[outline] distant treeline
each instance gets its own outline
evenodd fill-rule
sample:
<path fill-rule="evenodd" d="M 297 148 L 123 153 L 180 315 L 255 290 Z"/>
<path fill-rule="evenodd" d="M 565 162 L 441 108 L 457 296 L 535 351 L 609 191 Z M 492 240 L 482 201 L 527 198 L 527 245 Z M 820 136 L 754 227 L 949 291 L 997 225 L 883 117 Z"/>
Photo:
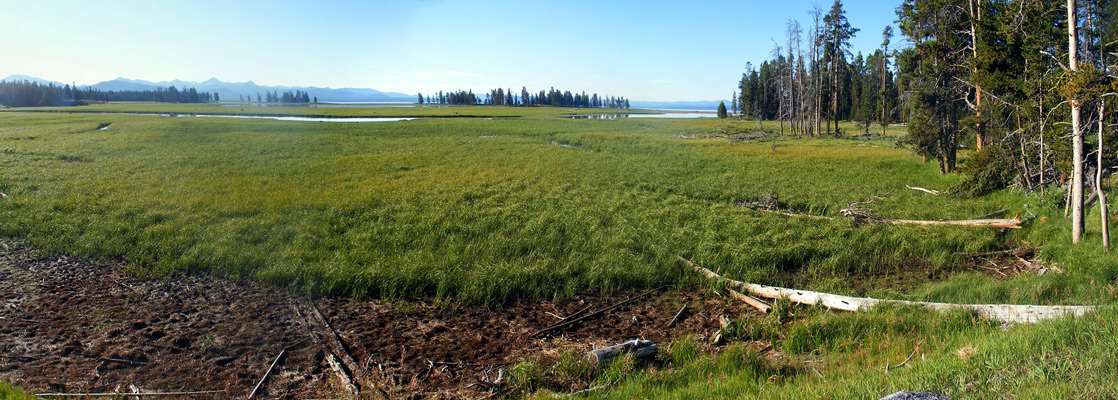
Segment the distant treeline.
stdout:
<path fill-rule="evenodd" d="M 286 91 L 281 94 L 277 91 L 269 92 L 265 92 L 265 96 L 261 97 L 260 93 L 256 93 L 256 102 L 277 103 L 310 103 L 311 99 L 308 93 L 297 90 L 295 91 Z M 247 98 L 244 96 L 240 96 L 240 101 L 252 101 L 251 94 Z M 313 102 L 317 103 L 317 97 L 315 97 Z"/>
<path fill-rule="evenodd" d="M 180 103 L 200 103 L 219 100 L 218 93 L 199 92 L 194 88 L 187 88 L 179 89 L 172 86 L 153 90 L 139 91 L 103 91 L 93 88 L 75 89 L 68 85 L 58 86 L 50 83 L 43 85 L 36 82 L 26 81 L 2 81 L 0 85 L 0 104 L 11 107 L 64 106 L 76 105 L 84 101 L 146 101 Z"/>
<path fill-rule="evenodd" d="M 629 100 L 622 97 L 600 96 L 595 93 L 589 95 L 584 92 L 580 93 L 573 93 L 569 91 L 559 91 L 553 88 L 547 91 L 542 90 L 537 93 L 531 93 L 524 86 L 518 95 L 511 89 L 493 89 L 482 99 L 470 91 L 439 92 L 425 97 L 422 93 L 418 93 L 418 104 L 481 105 L 530 106 L 543 106 L 566 107 L 629 109 Z"/>

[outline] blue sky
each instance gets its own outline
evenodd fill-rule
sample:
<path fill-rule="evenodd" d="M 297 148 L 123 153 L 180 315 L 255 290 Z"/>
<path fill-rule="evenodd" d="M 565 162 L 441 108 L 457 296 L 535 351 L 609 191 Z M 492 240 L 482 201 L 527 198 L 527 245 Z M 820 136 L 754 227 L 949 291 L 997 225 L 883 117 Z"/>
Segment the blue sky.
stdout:
<path fill-rule="evenodd" d="M 747 62 L 758 64 L 769 57 L 775 39 L 783 44 L 787 20 L 796 18 L 807 31 L 812 23 L 808 12 L 814 3 L 829 11 L 832 1 L 793 0 L 683 1 L 464 1 L 442 0 L 385 1 L 35 1 L 7 1 L 0 13 L 0 76 L 24 74 L 67 83 L 91 84 L 120 77 L 158 81 L 177 79 L 200 81 L 213 77 L 225 81 L 253 81 L 263 85 L 360 87 L 408 93 L 458 89 L 486 90 L 497 87 L 527 88 L 536 91 L 550 87 L 623 96 L 636 100 L 655 101 L 713 100 L 729 97 Z M 882 29 L 896 19 L 894 11 L 901 1 L 849 0 L 844 2 L 851 25 L 862 30 L 853 41 L 855 51 L 872 51 L 880 45 Z"/>

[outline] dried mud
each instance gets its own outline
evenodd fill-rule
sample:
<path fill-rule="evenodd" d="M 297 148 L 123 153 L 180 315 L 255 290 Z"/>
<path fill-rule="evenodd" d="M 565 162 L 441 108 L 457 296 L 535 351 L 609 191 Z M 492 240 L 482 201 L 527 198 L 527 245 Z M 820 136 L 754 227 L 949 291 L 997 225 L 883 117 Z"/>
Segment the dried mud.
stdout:
<path fill-rule="evenodd" d="M 314 338 L 323 328 L 298 317 L 292 305 L 309 303 L 321 312 L 361 370 L 356 372 L 378 388 L 374 396 L 438 398 L 486 397 L 495 389 L 486 384 L 523 358 L 554 359 L 564 352 L 585 351 L 635 338 L 645 338 L 662 344 L 685 335 L 710 336 L 719 329 L 718 316 L 739 317 L 756 313 L 741 304 L 705 297 L 697 290 L 661 290 L 598 317 L 539 338 L 532 334 L 582 309 L 598 310 L 625 300 L 637 291 L 605 295 L 585 293 L 563 301 L 529 301 L 497 308 L 418 301 L 390 301 L 331 298 L 309 299 L 272 286 L 200 276 L 180 276 L 157 280 L 139 280 L 127 272 L 121 262 L 91 262 L 60 255 L 43 255 L 24 245 L 0 240 L 0 379 L 15 383 L 34 393 L 53 392 L 222 391 L 176 398 L 246 398 L 282 349 L 286 351 L 257 397 L 276 398 L 345 397 L 342 385 L 327 361 L 329 350 Z M 684 303 L 689 311 L 669 329 L 667 324 Z"/>

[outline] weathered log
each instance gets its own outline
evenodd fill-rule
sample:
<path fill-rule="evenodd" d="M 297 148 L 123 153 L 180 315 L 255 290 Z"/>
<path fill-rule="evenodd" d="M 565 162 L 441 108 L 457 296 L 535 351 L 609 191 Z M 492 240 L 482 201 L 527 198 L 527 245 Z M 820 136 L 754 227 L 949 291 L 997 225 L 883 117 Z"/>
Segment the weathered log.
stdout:
<path fill-rule="evenodd" d="M 859 210 L 851 208 L 841 209 L 839 213 L 844 216 L 849 217 L 857 221 L 864 222 L 900 225 L 912 224 L 913 225 L 931 225 L 982 226 L 987 226 L 1005 229 L 1021 229 L 1023 221 L 1019 218 L 1007 219 L 980 219 L 958 220 L 917 220 L 895 219 L 886 219 L 868 215 Z"/>
<path fill-rule="evenodd" d="M 658 351 L 658 346 L 651 341 L 642 339 L 635 339 L 620 344 L 592 350 L 586 353 L 586 357 L 589 361 L 594 363 L 599 366 L 603 366 L 607 365 L 626 353 L 630 353 L 637 359 L 654 357 Z"/>
<path fill-rule="evenodd" d="M 1018 229 L 1022 228 L 1021 224 L 1021 220 L 1017 218 L 1011 219 L 983 219 L 961 220 L 949 220 L 939 221 L 917 220 L 885 219 L 879 222 L 899 225 L 904 224 L 927 225 L 950 225 L 973 226 L 988 226 L 1006 229 Z"/>
<path fill-rule="evenodd" d="M 869 310 L 879 304 L 895 304 L 909 306 L 916 306 L 936 311 L 944 311 L 960 308 L 972 310 L 983 317 L 1004 322 L 1021 323 L 1031 323 L 1070 315 L 1081 316 L 1094 310 L 1094 306 L 1050 306 L 1028 305 L 978 304 L 963 304 L 893 300 L 885 300 L 872 298 L 856 297 L 762 285 L 732 280 L 700 266 L 678 255 L 679 260 L 710 279 L 722 282 L 762 298 L 778 299 L 785 298 L 794 303 L 809 305 L 819 305 L 831 309 L 845 311 Z"/>
<path fill-rule="evenodd" d="M 311 335 L 312 340 L 326 350 L 328 363 L 337 376 L 348 393 L 355 397 L 359 396 L 363 388 L 363 381 L 360 376 L 361 371 L 337 333 L 313 303 L 305 300 L 296 299 L 290 304 L 297 317 L 305 324 Z"/>

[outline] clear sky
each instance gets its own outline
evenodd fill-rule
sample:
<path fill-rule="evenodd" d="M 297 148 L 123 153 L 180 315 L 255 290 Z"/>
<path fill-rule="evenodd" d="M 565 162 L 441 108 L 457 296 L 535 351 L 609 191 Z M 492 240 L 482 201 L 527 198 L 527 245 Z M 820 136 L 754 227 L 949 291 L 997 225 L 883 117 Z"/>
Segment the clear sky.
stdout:
<path fill-rule="evenodd" d="M 647 101 L 713 100 L 729 98 L 748 61 L 757 64 L 768 58 L 776 40 L 784 44 L 787 20 L 796 18 L 807 31 L 812 23 L 808 12 L 814 3 L 829 11 L 832 0 L 640 1 L 468 1 L 446 0 L 350 1 L 229 1 L 189 0 L 95 1 L 7 0 L 0 15 L 0 78 L 17 73 L 82 85 L 122 77 L 155 81 L 216 79 L 235 82 L 252 80 L 263 85 L 358 87 L 409 93 L 462 89 L 485 91 L 494 87 L 588 91 Z M 852 26 L 861 29 L 853 41 L 855 51 L 869 52 L 880 46 L 882 29 L 896 20 L 895 11 L 901 0 L 848 0 L 843 3 Z"/>

